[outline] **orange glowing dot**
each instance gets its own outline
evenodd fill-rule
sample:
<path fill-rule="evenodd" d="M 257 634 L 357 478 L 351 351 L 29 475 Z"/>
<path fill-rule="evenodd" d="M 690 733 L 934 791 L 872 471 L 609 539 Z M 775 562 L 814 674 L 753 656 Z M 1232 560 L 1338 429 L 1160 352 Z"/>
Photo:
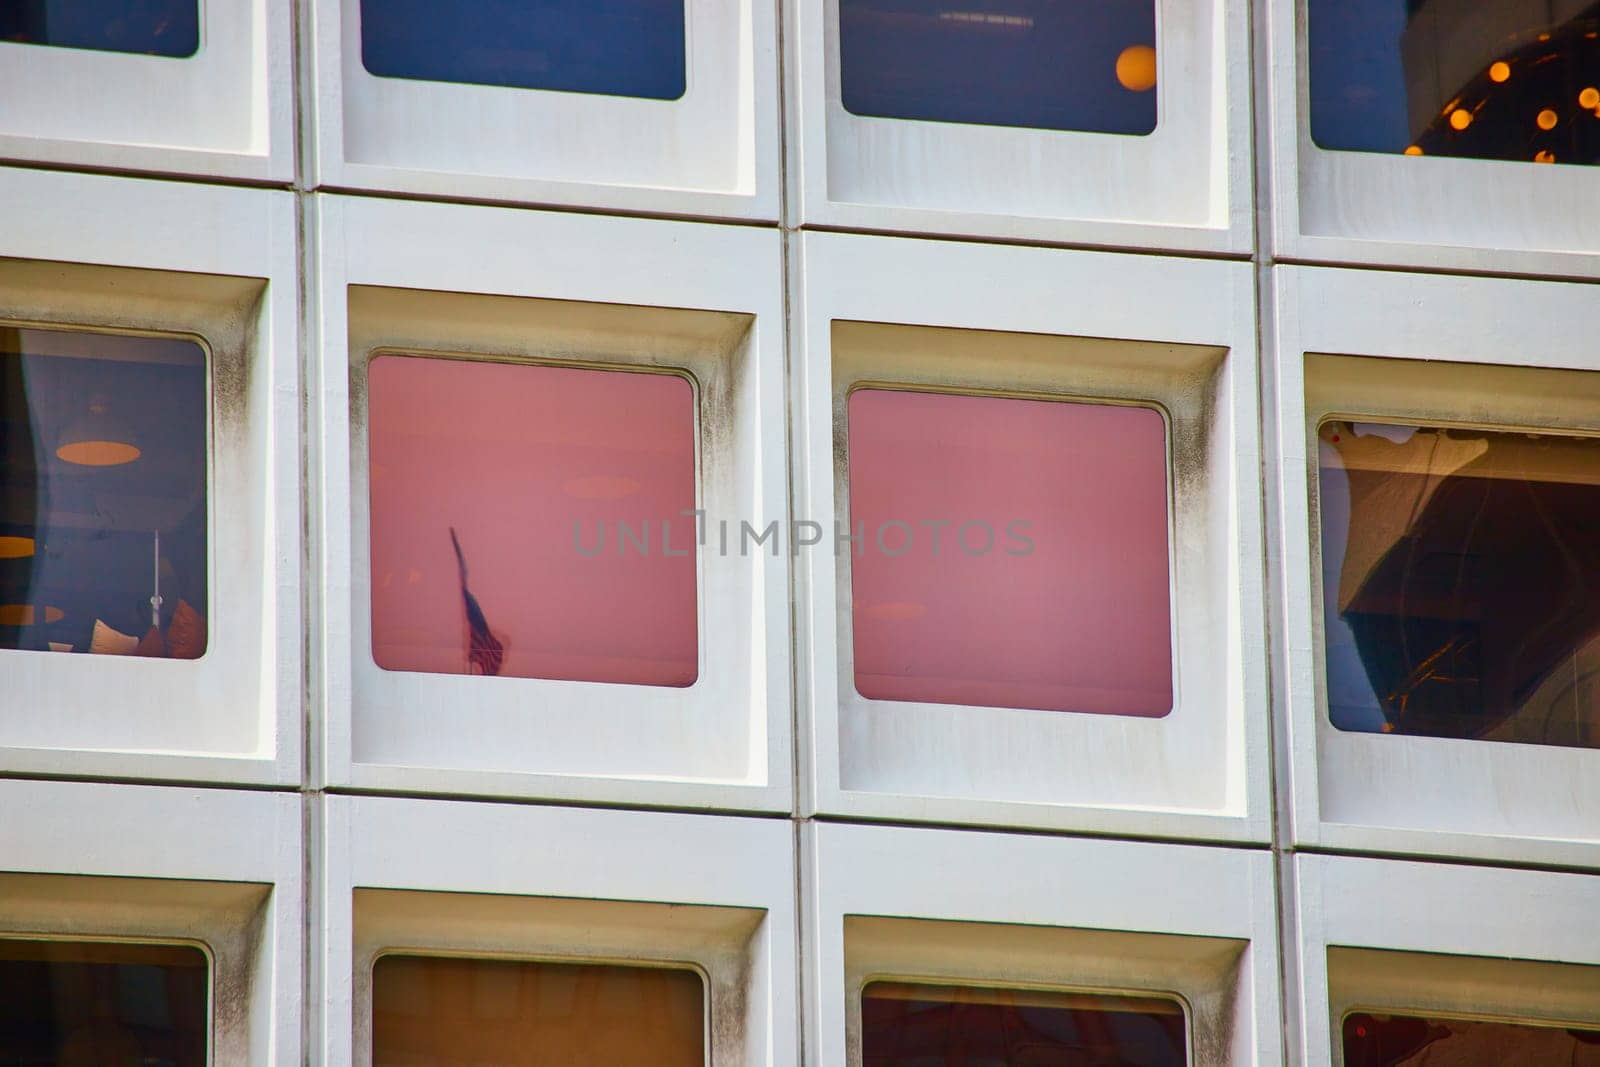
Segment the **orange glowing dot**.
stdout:
<path fill-rule="evenodd" d="M 1588 110 L 1594 110 L 1600 107 L 1600 89 L 1593 87 L 1587 87 L 1580 92 L 1579 97 L 1580 106 Z"/>
<path fill-rule="evenodd" d="M 1490 80 L 1496 83 L 1503 83 L 1509 80 L 1511 73 L 1511 68 L 1509 64 L 1503 61 L 1497 61 L 1490 66 L 1489 71 Z"/>
<path fill-rule="evenodd" d="M 1538 126 L 1541 130 L 1548 131 L 1553 130 L 1558 123 L 1559 117 L 1556 111 L 1549 108 L 1540 111 L 1537 116 L 1536 121 Z"/>
<path fill-rule="evenodd" d="M 55 451 L 59 459 L 75 464 L 98 467 L 123 465 L 139 459 L 142 453 L 138 447 L 130 444 L 111 441 L 92 440 L 63 444 Z"/>
<path fill-rule="evenodd" d="M 1452 127 L 1458 131 L 1462 131 L 1468 128 L 1471 124 L 1473 120 L 1473 116 L 1471 112 L 1464 108 L 1458 108 L 1451 113 L 1449 121 Z"/>
<path fill-rule="evenodd" d="M 1404 154 L 1411 156 L 1420 156 L 1424 154 L 1423 150 L 1420 146 L 1414 145 L 1410 145 L 1404 150 Z"/>
<path fill-rule="evenodd" d="M 1118 82 L 1126 89 L 1136 92 L 1148 91 L 1157 84 L 1157 53 L 1153 47 L 1146 45 L 1135 45 L 1122 50 L 1116 61 L 1115 71 Z"/>
<path fill-rule="evenodd" d="M 1551 152 L 1547 150 L 1540 150 L 1534 157 L 1535 163 L 1556 163 L 1556 156 Z"/>
<path fill-rule="evenodd" d="M 32 557 L 35 553 L 35 542 L 33 538 L 22 536 L 0 536 L 0 559 L 12 559 Z"/>

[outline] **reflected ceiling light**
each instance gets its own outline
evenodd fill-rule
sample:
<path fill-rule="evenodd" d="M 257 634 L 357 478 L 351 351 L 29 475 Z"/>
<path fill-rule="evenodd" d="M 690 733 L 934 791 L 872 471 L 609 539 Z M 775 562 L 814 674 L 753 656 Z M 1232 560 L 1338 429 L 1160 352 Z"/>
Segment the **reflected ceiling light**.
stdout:
<path fill-rule="evenodd" d="M 126 440 L 127 435 L 117 424 L 104 400 L 96 399 L 90 402 L 87 415 L 71 422 L 62 436 L 62 443 L 56 448 L 56 456 L 63 461 L 79 465 L 97 467 L 115 466 L 130 463 L 140 458 L 142 450 Z"/>
<path fill-rule="evenodd" d="M 1537 125 L 1541 130 L 1548 131 L 1553 130 L 1558 123 L 1559 119 L 1558 113 L 1554 109 L 1546 108 L 1538 113 L 1536 120 Z"/>
<path fill-rule="evenodd" d="M 1135 45 L 1124 49 L 1118 56 L 1115 69 L 1118 82 L 1129 91 L 1141 92 L 1151 90 L 1157 84 L 1157 53 L 1153 47 L 1146 45 Z"/>
<path fill-rule="evenodd" d="M 0 559 L 12 559 L 32 557 L 35 553 L 35 542 L 33 538 L 22 536 L 0 536 Z"/>
<path fill-rule="evenodd" d="M 1496 83 L 1503 83 L 1510 79 L 1511 73 L 1511 67 L 1506 61 L 1497 61 L 1490 66 L 1489 71 L 1490 80 Z"/>
<path fill-rule="evenodd" d="M 1419 146 L 1414 144 L 1409 146 L 1405 149 L 1404 154 L 1410 156 L 1420 156 L 1424 154 L 1423 149 Z"/>
<path fill-rule="evenodd" d="M 0 604 L 0 625 L 20 627 L 34 626 L 39 619 L 34 604 Z M 66 616 L 63 610 L 53 606 L 45 606 L 42 611 L 43 622 L 47 624 L 58 622 Z"/>
<path fill-rule="evenodd" d="M 1580 107 L 1590 110 L 1600 108 L 1600 88 L 1588 87 L 1580 91 L 1579 98 Z"/>
<path fill-rule="evenodd" d="M 1535 155 L 1533 160 L 1537 163 L 1556 163 L 1556 156 L 1550 150 L 1540 150 Z"/>
<path fill-rule="evenodd" d="M 1473 114 L 1465 108 L 1458 108 L 1450 114 L 1450 124 L 1456 131 L 1462 131 L 1468 128 L 1473 121 Z"/>

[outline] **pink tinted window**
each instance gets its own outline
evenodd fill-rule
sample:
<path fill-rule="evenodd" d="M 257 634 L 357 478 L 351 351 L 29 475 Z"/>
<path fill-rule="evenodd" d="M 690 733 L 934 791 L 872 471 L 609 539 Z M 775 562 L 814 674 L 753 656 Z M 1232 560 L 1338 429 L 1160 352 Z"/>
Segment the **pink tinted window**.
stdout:
<path fill-rule="evenodd" d="M 849 399 L 849 456 L 853 621 L 856 687 L 865 698 L 1160 717 L 1173 706 L 1165 424 L 1158 411 L 1139 407 L 861 389 Z"/>
<path fill-rule="evenodd" d="M 692 385 L 680 376 L 385 355 L 371 360 L 368 377 L 373 655 L 388 670 L 678 686 L 692 685 L 698 672 L 695 530 L 695 482 L 695 400 Z"/>

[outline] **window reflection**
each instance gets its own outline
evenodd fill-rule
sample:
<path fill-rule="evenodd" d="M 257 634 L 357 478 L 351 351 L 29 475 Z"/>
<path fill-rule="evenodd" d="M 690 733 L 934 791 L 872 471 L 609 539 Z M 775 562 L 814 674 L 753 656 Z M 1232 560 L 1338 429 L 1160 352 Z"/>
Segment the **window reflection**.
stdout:
<path fill-rule="evenodd" d="M 109 1067 L 113 1065 L 158 1065 L 162 1067 L 205 1067 L 210 1029 L 208 1000 L 209 966 L 205 952 L 189 946 L 0 939 L 0 1062 L 9 1065 L 52 1065 L 56 1067 Z"/>
<path fill-rule="evenodd" d="M 1172 658 L 1165 422 L 1158 410 L 1142 407 L 863 388 L 851 392 L 848 410 L 852 596 L 856 688 L 865 698 L 1160 717 L 1172 709 Z"/>
<path fill-rule="evenodd" d="M 378 665 L 388 670 L 575 680 L 685 687 L 699 674 L 696 559 L 696 426 L 694 387 L 680 375 L 382 355 L 369 364 L 367 397 L 371 540 L 372 653 Z"/>
<path fill-rule="evenodd" d="M 1554 435 L 1329 420 L 1319 431 L 1325 650 L 1328 705 L 1333 724 L 1344 730 L 1600 748 L 1600 440 Z"/>
<path fill-rule="evenodd" d="M 862 116 L 1123 134 L 1149 134 L 1158 120 L 1155 0 L 838 0 L 842 103 L 848 111 Z"/>
<path fill-rule="evenodd" d="M 385 955 L 372 968 L 373 1067 L 449 1064 L 525 1064 L 534 1067 L 562 1067 L 579 1064 L 648 1064 L 652 1067 L 705 1067 L 705 986 L 698 972 L 679 968 Z"/>
<path fill-rule="evenodd" d="M 864 987 L 862 999 L 862 1067 L 992 1067 L 1042 1065 L 1097 1067 L 1180 1067 L 1188 1063 L 1186 1015 L 1178 1001 L 1163 998 L 1066 993 L 1036 990 L 981 988 L 894 982 L 873 982 Z"/>
<path fill-rule="evenodd" d="M 1342 1028 L 1345 1067 L 1419 1067 L 1426 1064 L 1448 1064 L 1452 1067 L 1500 1067 L 1511 1063 L 1527 1067 L 1600 1067 L 1600 1030 L 1572 1029 L 1501 1022 L 1404 1015 L 1387 1015 L 1361 1012 L 1346 1016 Z"/>
<path fill-rule="evenodd" d="M 205 352 L 194 341 L 0 326 L 0 648 L 190 659 L 205 653 L 208 602 L 207 477 L 208 384 Z"/>
<path fill-rule="evenodd" d="M 193 56 L 199 49 L 199 0 L 5 0 L 0 5 L 0 41 L 181 58 Z"/>
<path fill-rule="evenodd" d="M 1591 164 L 1600 162 L 1600 3 L 1583 0 L 1307 0 L 1311 134 L 1321 148 L 1533 162 Z"/>
<path fill-rule="evenodd" d="M 375 76 L 672 100 L 686 92 L 685 0 L 408 0 L 361 0 L 362 55 L 365 68 Z"/>

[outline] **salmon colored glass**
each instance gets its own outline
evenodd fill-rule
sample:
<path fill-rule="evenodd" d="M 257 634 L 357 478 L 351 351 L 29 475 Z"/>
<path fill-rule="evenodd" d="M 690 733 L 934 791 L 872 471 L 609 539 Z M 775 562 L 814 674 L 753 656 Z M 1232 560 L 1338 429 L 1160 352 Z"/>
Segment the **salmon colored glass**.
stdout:
<path fill-rule="evenodd" d="M 705 1067 L 706 1014 L 704 984 L 698 973 L 686 969 L 391 955 L 380 957 L 372 969 L 373 1067 L 407 1067 L 411 1065 L 482 1064 L 563 1067 L 578 1065 L 649 1065 L 653 1067 Z"/>
<path fill-rule="evenodd" d="M 377 665 L 389 670 L 449 674 L 477 674 L 684 687 L 698 677 L 696 557 L 695 485 L 696 429 L 694 387 L 679 375 L 382 355 L 369 363 L 367 398 L 370 484 L 372 652 Z"/>
<path fill-rule="evenodd" d="M 0 939 L 0 1064 L 69 1067 L 158 1064 L 164 1067 L 206 1067 L 211 1016 L 208 1003 L 209 963 L 204 951 L 191 946 Z"/>
<path fill-rule="evenodd" d="M 862 1067 L 1033 1067 L 1183 1067 L 1188 1063 L 1186 1018 L 1179 1002 L 1165 998 L 1067 993 L 1034 990 L 961 987 L 873 981 L 862 993 Z"/>
<path fill-rule="evenodd" d="M 1345 1067 L 1422 1067 L 1431 1063 L 1453 1067 L 1600 1067 L 1600 1030 L 1416 1016 L 1354 1013 L 1345 1018 L 1342 1029 Z"/>
<path fill-rule="evenodd" d="M 858 388 L 848 399 L 852 597 L 856 689 L 870 699 L 1162 717 L 1173 708 L 1168 501 L 1165 422 L 1158 410 L 1137 407 Z"/>

